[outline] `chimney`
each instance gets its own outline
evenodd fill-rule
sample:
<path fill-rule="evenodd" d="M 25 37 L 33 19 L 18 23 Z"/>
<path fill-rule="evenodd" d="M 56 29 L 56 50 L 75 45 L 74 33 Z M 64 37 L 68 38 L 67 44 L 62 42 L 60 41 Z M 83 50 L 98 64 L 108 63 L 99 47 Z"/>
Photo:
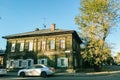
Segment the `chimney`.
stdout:
<path fill-rule="evenodd" d="M 55 31 L 55 24 L 53 24 L 55 23 L 51 24 L 51 31 Z"/>

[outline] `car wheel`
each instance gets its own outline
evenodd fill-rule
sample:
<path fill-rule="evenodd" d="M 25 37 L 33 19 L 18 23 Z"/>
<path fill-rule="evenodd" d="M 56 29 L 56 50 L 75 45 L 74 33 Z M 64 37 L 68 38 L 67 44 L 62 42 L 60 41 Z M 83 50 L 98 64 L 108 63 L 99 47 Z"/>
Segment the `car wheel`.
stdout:
<path fill-rule="evenodd" d="M 45 77 L 43 78 L 47 77 L 47 76 L 46 72 L 42 72 L 41 75 L 41 77 Z"/>
<path fill-rule="evenodd" d="M 20 75 L 20 77 L 25 77 L 25 73 L 23 72 L 21 72 Z"/>

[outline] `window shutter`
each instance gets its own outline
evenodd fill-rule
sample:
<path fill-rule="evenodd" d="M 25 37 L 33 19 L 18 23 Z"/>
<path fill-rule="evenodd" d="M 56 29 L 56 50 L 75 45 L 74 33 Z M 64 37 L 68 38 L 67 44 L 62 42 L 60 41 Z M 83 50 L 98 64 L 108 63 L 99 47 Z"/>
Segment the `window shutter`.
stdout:
<path fill-rule="evenodd" d="M 64 67 L 68 67 L 68 58 L 64 58 Z"/>
<path fill-rule="evenodd" d="M 61 67 L 61 59 L 59 57 L 57 60 L 57 66 L 60 67 Z"/>

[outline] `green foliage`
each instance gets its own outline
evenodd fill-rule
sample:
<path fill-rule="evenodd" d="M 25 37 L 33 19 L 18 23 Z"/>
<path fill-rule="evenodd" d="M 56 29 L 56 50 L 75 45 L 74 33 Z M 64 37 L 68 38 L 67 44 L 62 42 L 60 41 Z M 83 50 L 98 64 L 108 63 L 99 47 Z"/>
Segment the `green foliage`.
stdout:
<path fill-rule="evenodd" d="M 111 50 L 110 51 L 110 46 L 108 45 L 106 41 L 105 41 L 111 29 L 115 24 L 118 19 L 118 17 L 120 17 L 118 12 L 119 8 L 118 2 L 115 0 L 81 0 L 81 5 L 80 3 L 81 7 L 78 9 L 80 10 L 80 14 L 77 16 L 76 16 L 75 20 L 77 25 L 79 25 L 79 28 L 81 32 L 80 31 L 80 36 L 82 36 L 84 38 L 85 42 L 85 44 L 87 44 L 84 50 L 83 51 L 83 56 L 84 60 L 88 61 L 93 65 L 98 65 L 96 66 L 100 65 L 101 66 L 106 59 L 107 61 L 107 57 L 110 56 Z"/>
<path fill-rule="evenodd" d="M 120 52 L 118 52 L 116 56 L 116 62 L 119 63 L 120 63 Z"/>

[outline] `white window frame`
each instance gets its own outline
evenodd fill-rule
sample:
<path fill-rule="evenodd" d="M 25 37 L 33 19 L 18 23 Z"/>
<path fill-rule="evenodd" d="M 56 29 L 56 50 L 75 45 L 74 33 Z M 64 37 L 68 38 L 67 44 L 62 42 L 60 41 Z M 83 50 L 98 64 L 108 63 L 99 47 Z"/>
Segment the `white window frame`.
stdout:
<path fill-rule="evenodd" d="M 24 51 L 24 42 L 23 42 L 21 43 L 20 44 L 20 51 Z"/>
<path fill-rule="evenodd" d="M 42 41 L 42 50 L 45 50 L 46 48 L 46 42 L 44 41 Z"/>
<path fill-rule="evenodd" d="M 61 49 L 65 49 L 65 40 L 63 39 L 61 40 L 60 41 L 60 47 Z"/>
<path fill-rule="evenodd" d="M 55 40 L 50 40 L 50 49 L 55 49 Z"/>
<path fill-rule="evenodd" d="M 23 64 L 23 60 L 21 59 L 19 59 L 18 62 L 18 67 L 21 68 L 24 66 L 21 64 Z M 21 63 L 20 64 L 20 62 L 21 62 Z"/>
<path fill-rule="evenodd" d="M 26 68 L 27 66 L 27 60 L 23 60 L 22 65 L 23 68 Z"/>
<path fill-rule="evenodd" d="M 19 65 L 18 61 L 19 60 L 14 60 L 14 68 L 18 68 L 18 63 Z"/>
<path fill-rule="evenodd" d="M 14 64 L 15 66 L 14 61 L 15 60 L 10 60 L 9 63 L 9 68 L 14 68 Z"/>
<path fill-rule="evenodd" d="M 33 59 L 26 59 L 27 64 L 27 68 L 28 67 L 33 65 Z M 30 60 L 30 64 L 29 66 L 29 62 Z"/>
<path fill-rule="evenodd" d="M 29 42 L 29 51 L 32 51 L 33 49 L 33 42 Z"/>
<path fill-rule="evenodd" d="M 43 59 L 38 59 L 38 62 L 36 63 L 41 64 L 47 65 L 47 59 L 45 58 L 41 58 Z M 44 61 L 44 63 L 41 62 Z"/>
<path fill-rule="evenodd" d="M 57 59 L 57 65 L 58 67 L 68 67 L 68 58 L 65 57 L 61 57 Z M 62 62 L 64 62 L 62 63 Z M 64 60 L 64 61 L 63 60 Z"/>
<path fill-rule="evenodd" d="M 12 43 L 11 48 L 11 52 L 15 52 L 15 43 Z"/>

